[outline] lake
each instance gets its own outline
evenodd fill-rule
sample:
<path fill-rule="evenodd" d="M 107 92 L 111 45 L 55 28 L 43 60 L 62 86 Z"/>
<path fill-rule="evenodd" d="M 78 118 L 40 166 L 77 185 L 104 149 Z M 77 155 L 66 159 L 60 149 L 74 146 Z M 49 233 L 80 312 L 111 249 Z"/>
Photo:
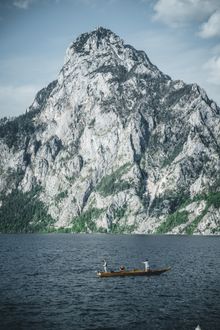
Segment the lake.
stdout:
<path fill-rule="evenodd" d="M 220 328 L 220 237 L 127 235 L 89 234 L 22 234 L 20 235 L 0 235 L 0 329 L 55 329 L 154 329 L 194 329 L 199 324 L 203 330 L 215 330 Z M 121 263 L 128 268 L 144 268 L 141 262 L 148 258 L 151 268 L 159 268 L 171 266 L 172 270 L 159 276 L 151 277 L 102 278 L 96 277 L 96 271 L 102 269 L 102 262 L 104 258 L 108 261 L 109 269 L 118 270 Z"/>

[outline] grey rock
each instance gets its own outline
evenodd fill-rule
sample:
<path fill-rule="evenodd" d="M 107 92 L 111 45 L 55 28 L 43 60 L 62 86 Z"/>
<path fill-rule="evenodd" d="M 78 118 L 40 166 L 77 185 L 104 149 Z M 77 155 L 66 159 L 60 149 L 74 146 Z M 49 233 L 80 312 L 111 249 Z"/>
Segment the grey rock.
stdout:
<path fill-rule="evenodd" d="M 4 203 L 5 197 L 15 190 L 25 193 L 32 191 L 36 187 L 42 187 L 37 197 L 45 206 L 49 215 L 54 219 L 54 227 L 80 228 L 84 231 L 101 231 L 147 233 L 161 232 L 207 234 L 219 233 L 220 227 L 219 223 L 220 213 L 217 204 L 209 199 L 218 197 L 220 174 L 220 109 L 198 85 L 174 81 L 152 64 L 145 53 L 125 44 L 119 37 L 107 29 L 101 28 L 91 32 L 83 34 L 67 48 L 64 64 L 56 80 L 39 92 L 29 110 L 25 115 L 12 119 L 0 119 L 0 190 L 1 208 Z M 181 224 L 172 223 L 170 230 L 161 227 L 172 214 L 177 214 L 182 209 L 189 214 L 188 220 Z M 195 204 L 196 197 L 200 196 L 200 202 Z M 13 177 L 11 173 L 19 173 L 19 176 Z"/>

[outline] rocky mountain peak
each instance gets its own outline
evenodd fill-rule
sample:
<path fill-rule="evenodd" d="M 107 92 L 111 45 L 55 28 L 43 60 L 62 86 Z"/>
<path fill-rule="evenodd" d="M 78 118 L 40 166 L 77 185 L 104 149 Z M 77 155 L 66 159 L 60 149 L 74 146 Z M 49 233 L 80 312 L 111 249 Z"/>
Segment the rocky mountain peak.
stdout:
<path fill-rule="evenodd" d="M 4 120 L 0 122 L 0 223 L 0 231 L 17 228 L 25 222 L 21 230 L 64 227 L 71 231 L 150 232 L 199 233 L 215 233 L 220 231 L 220 194 L 219 190 L 220 174 L 220 116 L 219 107 L 195 84 L 185 84 L 182 80 L 174 81 L 152 64 L 145 53 L 125 44 L 119 37 L 109 30 L 101 27 L 91 32 L 83 34 L 76 39 L 67 50 L 65 61 L 57 79 L 39 92 L 28 113 L 13 120 Z M 13 224 L 7 224 L 7 213 Z"/>
<path fill-rule="evenodd" d="M 70 50 L 71 49 L 78 53 L 88 52 L 93 50 L 93 51 L 103 47 L 105 47 L 105 48 L 114 44 L 118 44 L 119 47 L 122 46 L 122 39 L 121 39 L 114 33 L 110 30 L 102 27 L 98 27 L 98 28 L 88 33 L 84 33 L 79 36 L 70 46 Z"/>
<path fill-rule="evenodd" d="M 127 72 L 134 68 L 142 66 L 146 67 L 148 71 L 157 72 L 159 73 L 159 70 L 152 64 L 147 56 L 143 51 L 139 51 L 129 45 L 124 44 L 124 41 L 118 36 L 110 30 L 100 27 L 95 30 L 89 33 L 85 33 L 79 36 L 68 48 L 66 52 L 66 56 L 64 64 L 64 68 L 74 65 L 75 62 L 79 62 L 85 64 L 86 62 L 90 64 L 92 68 L 95 67 L 97 68 L 105 66 L 123 66 Z M 143 71 L 143 68 L 140 69 Z"/>

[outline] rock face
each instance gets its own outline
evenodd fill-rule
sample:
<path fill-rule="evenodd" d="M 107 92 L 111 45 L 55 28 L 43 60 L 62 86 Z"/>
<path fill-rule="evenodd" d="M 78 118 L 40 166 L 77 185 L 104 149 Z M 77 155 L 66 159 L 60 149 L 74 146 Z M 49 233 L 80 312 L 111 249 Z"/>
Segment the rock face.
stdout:
<path fill-rule="evenodd" d="M 39 92 L 26 114 L 11 120 L 5 118 L 0 121 L 0 232 L 46 230 L 57 228 L 73 231 L 97 231 L 151 233 L 203 233 L 208 234 L 220 232 L 220 195 L 219 191 L 220 173 L 220 109 L 198 85 L 174 81 L 152 64 L 145 53 L 125 44 L 120 38 L 109 30 L 100 28 L 89 33 L 82 34 L 67 50 L 64 64 L 57 79 Z"/>

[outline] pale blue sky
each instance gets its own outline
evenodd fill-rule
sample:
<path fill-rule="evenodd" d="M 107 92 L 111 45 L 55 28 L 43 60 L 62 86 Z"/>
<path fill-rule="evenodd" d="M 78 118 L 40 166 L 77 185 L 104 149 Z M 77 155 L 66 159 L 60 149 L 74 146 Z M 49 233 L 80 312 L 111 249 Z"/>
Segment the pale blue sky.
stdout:
<path fill-rule="evenodd" d="M 79 34 L 93 30 L 98 26 L 107 27 L 124 39 L 125 42 L 131 44 L 136 48 L 144 50 L 153 62 L 165 73 L 169 75 L 174 79 L 181 79 L 188 83 L 195 82 L 205 89 L 209 97 L 215 100 L 220 106 L 220 0 L 215 0 L 0 0 L 0 116 L 14 116 L 23 113 L 32 102 L 37 91 L 56 78 L 58 73 L 62 66 L 66 48 Z"/>

